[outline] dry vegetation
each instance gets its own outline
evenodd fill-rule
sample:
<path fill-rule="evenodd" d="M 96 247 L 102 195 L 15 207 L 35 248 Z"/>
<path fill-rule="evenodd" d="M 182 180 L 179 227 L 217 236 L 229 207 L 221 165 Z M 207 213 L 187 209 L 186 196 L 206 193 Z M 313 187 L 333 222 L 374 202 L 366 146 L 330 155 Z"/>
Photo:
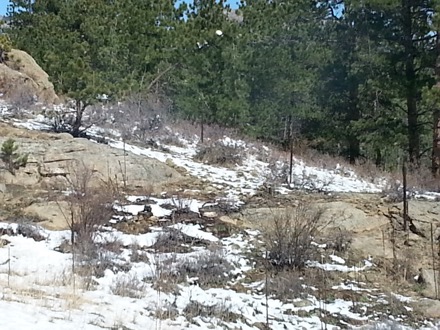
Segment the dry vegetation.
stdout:
<path fill-rule="evenodd" d="M 93 123 L 101 127 L 120 130 L 125 141 L 159 148 L 163 145 L 183 146 L 181 138 L 193 141 L 200 137 L 200 125 L 190 121 L 174 117 L 171 112 L 171 104 L 168 99 L 158 94 L 153 94 L 146 96 L 134 95 L 116 105 L 108 104 L 90 107 L 87 111 L 84 120 L 84 126 L 88 127 Z M 236 146 L 226 146 L 218 141 L 226 136 L 245 141 L 249 148 L 248 152 L 256 154 L 258 160 L 268 162 L 273 169 L 278 161 L 288 165 L 290 156 L 288 151 L 284 150 L 278 146 L 265 143 L 243 135 L 236 130 L 213 125 L 204 125 L 204 141 L 196 157 L 199 161 L 225 166 L 234 166 L 241 163 L 243 159 L 243 149 Z M 353 173 L 369 182 L 378 183 L 388 180 L 391 184 L 397 180 L 401 181 L 401 169 L 383 170 L 370 161 L 361 158 L 356 164 L 349 164 L 345 158 L 323 153 L 314 148 L 314 144 L 297 138 L 294 145 L 294 161 L 302 160 L 309 166 L 326 169 L 340 175 L 352 175 Z M 425 191 L 440 191 L 440 184 L 437 180 L 433 180 L 429 168 L 426 166 L 416 171 L 410 171 L 408 177 L 408 185 L 411 189 Z M 53 114 L 55 131 L 65 131 L 72 119 L 68 110 L 63 113 Z M 277 168 L 274 178 L 267 178 L 271 184 L 287 183 L 287 173 L 286 168 L 282 169 Z M 31 100 L 28 96 L 19 96 L 20 102 L 27 103 Z M 317 191 L 321 191 L 325 188 L 321 184 L 311 187 Z M 314 183 L 313 177 L 305 180 L 310 183 Z"/>
<path fill-rule="evenodd" d="M 69 207 L 69 214 L 65 214 L 66 221 L 71 231 L 71 240 L 72 244 L 79 247 L 83 246 L 87 249 L 90 244 L 93 244 L 98 227 L 104 224 L 111 218 L 112 212 L 112 205 L 115 199 L 112 191 L 106 190 L 101 187 L 93 187 L 92 184 L 95 172 L 82 161 L 77 161 L 69 166 L 67 181 L 68 193 L 66 197 Z"/>
<path fill-rule="evenodd" d="M 244 149 L 238 146 L 226 145 L 221 142 L 214 142 L 202 146 L 198 151 L 194 158 L 195 159 L 208 164 L 224 166 L 232 166 L 241 165 L 243 160 L 244 154 Z"/>
<path fill-rule="evenodd" d="M 262 225 L 262 235 L 268 254 L 268 259 L 273 267 L 282 269 L 287 268 L 300 269 L 304 268 L 308 260 L 312 260 L 316 251 L 312 243 L 315 237 L 319 234 L 326 224 L 323 218 L 323 210 L 315 207 L 310 204 L 300 204 L 294 208 L 288 208 L 283 211 L 274 213 L 270 220 L 266 219 Z"/>

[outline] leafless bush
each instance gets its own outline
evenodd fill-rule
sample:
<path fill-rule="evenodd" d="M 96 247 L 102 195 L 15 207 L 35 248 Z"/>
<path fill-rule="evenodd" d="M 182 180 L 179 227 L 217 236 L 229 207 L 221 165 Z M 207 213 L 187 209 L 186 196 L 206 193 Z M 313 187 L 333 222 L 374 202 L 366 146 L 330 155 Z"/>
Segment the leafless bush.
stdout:
<path fill-rule="evenodd" d="M 262 234 L 265 245 L 268 252 L 268 258 L 272 265 L 277 268 L 295 268 L 300 269 L 304 268 L 306 262 L 311 259 L 315 251 L 312 242 L 315 236 L 319 235 L 325 224 L 322 223 L 323 219 L 323 210 L 312 206 L 313 205 L 303 203 L 294 208 L 287 209 L 283 212 L 274 213 L 272 218 L 268 219 L 263 223 Z"/>
<path fill-rule="evenodd" d="M 434 178 L 432 175 L 431 169 L 426 166 L 421 166 L 421 167 L 408 172 L 407 179 L 407 185 L 410 189 L 425 192 L 425 191 L 436 192 L 440 192 L 440 181 L 438 178 Z"/>
<path fill-rule="evenodd" d="M 13 223 L 26 224 L 30 224 L 42 222 L 45 220 L 38 215 L 34 214 L 25 214 L 21 212 L 17 212 L 19 213 L 13 215 L 6 218 L 6 222 Z"/>
<path fill-rule="evenodd" d="M 243 148 L 237 146 L 227 145 L 220 142 L 215 142 L 204 146 L 203 145 L 194 157 L 194 159 L 210 164 L 220 165 L 225 166 L 230 166 L 241 165 L 243 160 Z"/>
<path fill-rule="evenodd" d="M 301 298 L 306 295 L 306 291 L 303 286 L 300 277 L 300 273 L 290 270 L 284 271 L 276 272 L 268 279 L 268 283 L 267 292 L 269 296 L 273 296 L 283 301 L 291 300 L 295 298 Z"/>
<path fill-rule="evenodd" d="M 153 94 L 147 95 L 135 94 L 128 97 L 122 102 L 108 106 L 104 114 L 105 120 L 103 119 L 99 109 L 93 116 L 98 117 L 109 124 L 114 128 L 121 130 L 124 139 L 133 139 L 139 141 L 144 142 L 151 138 L 156 138 L 158 133 L 162 131 L 169 111 L 170 105 L 167 99 L 159 94 Z"/>
<path fill-rule="evenodd" d="M 137 298 L 141 298 L 145 295 L 146 284 L 133 275 L 125 275 L 123 276 L 118 276 L 112 283 L 110 288 L 112 293 L 124 297 Z"/>
<path fill-rule="evenodd" d="M 396 280 L 404 280 L 410 282 L 414 282 L 414 276 L 418 273 L 417 269 L 417 261 L 420 260 L 415 251 L 408 248 L 406 248 L 396 253 L 393 259 L 393 266 L 389 270 L 391 276 Z"/>
<path fill-rule="evenodd" d="M 98 244 L 98 245 L 102 250 L 117 254 L 121 252 L 124 246 L 123 242 L 117 237 L 115 236 L 110 238 L 105 240 L 105 241 Z"/>
<path fill-rule="evenodd" d="M 16 86 L 9 91 L 7 95 L 8 100 L 11 105 L 14 115 L 20 115 L 20 111 L 25 109 L 29 109 L 31 107 L 35 104 L 37 100 L 36 96 L 32 90 L 28 85 L 25 84 Z"/>
<path fill-rule="evenodd" d="M 348 250 L 352 242 L 353 237 L 352 233 L 345 229 L 337 228 L 335 228 L 329 232 L 325 240 L 327 245 L 327 249 L 331 249 L 336 251 L 339 252 L 344 252 Z"/>
<path fill-rule="evenodd" d="M 190 211 L 190 207 L 192 202 L 190 199 L 184 198 L 182 195 L 178 194 L 172 196 L 171 200 L 174 207 L 174 211 L 172 211 L 176 214 L 183 214 L 191 212 Z"/>
<path fill-rule="evenodd" d="M 270 185 L 272 186 L 280 184 L 288 183 L 289 173 L 289 166 L 287 162 L 284 162 L 279 160 L 275 160 L 270 162 L 268 167 L 268 171 L 266 174 L 266 182 Z"/>
<path fill-rule="evenodd" d="M 183 311 L 184 314 L 189 321 L 196 317 L 202 317 L 213 318 L 223 322 L 236 322 L 239 320 L 243 320 L 243 316 L 235 313 L 231 311 L 226 304 L 222 303 L 217 304 L 213 305 L 204 305 L 196 301 L 190 301 Z"/>
<path fill-rule="evenodd" d="M 173 283 L 183 283 L 188 281 L 189 279 L 203 287 L 223 287 L 230 279 L 227 274 L 233 269 L 233 265 L 227 260 L 225 251 L 221 248 L 217 246 L 211 246 L 208 250 L 193 256 L 189 256 L 185 258 L 175 259 L 171 259 L 163 261 L 161 275 L 162 279 Z"/>
<path fill-rule="evenodd" d="M 388 201 L 392 203 L 398 203 L 403 201 L 403 191 L 402 186 L 400 182 L 396 180 L 389 183 L 382 191 L 382 195 L 386 197 L 387 201 Z"/>
<path fill-rule="evenodd" d="M 173 132 L 177 133 L 183 138 L 190 141 L 197 139 L 200 133 L 200 126 L 188 120 L 178 119 L 174 120 L 170 123 L 166 123 L 171 127 Z"/>
<path fill-rule="evenodd" d="M 97 283 L 95 278 L 101 278 L 105 276 L 105 271 L 110 268 L 114 273 L 121 272 L 127 272 L 131 269 L 130 264 L 118 262 L 114 253 L 110 253 L 97 245 L 90 244 L 89 246 L 91 250 L 85 251 L 84 253 L 75 255 L 78 260 L 75 265 L 74 269 L 74 273 L 81 276 L 84 289 L 88 290 L 94 287 Z"/>
<path fill-rule="evenodd" d="M 401 324 L 396 321 L 392 321 L 388 320 L 387 321 L 379 322 L 365 326 L 359 329 L 366 330 L 402 330 L 407 329 L 407 327 Z"/>
<path fill-rule="evenodd" d="M 149 261 L 148 255 L 143 251 L 142 250 L 138 243 L 137 243 L 130 245 L 131 252 L 130 257 L 130 261 L 135 263 L 139 262 L 143 262 L 148 263 Z"/>
<path fill-rule="evenodd" d="M 174 228 L 164 228 L 159 234 L 155 243 L 152 247 L 156 252 L 169 253 L 173 253 L 189 252 L 190 246 L 195 245 L 200 245 L 204 243 L 202 240 L 186 235 L 179 230 Z"/>
<path fill-rule="evenodd" d="M 112 212 L 111 204 L 115 198 L 109 192 L 99 187 L 93 187 L 92 182 L 95 174 L 92 168 L 88 167 L 84 162 L 79 161 L 69 166 L 69 174 L 67 178 L 69 193 L 67 197 L 68 207 L 68 214 L 64 214 L 71 232 L 71 237 L 72 245 L 79 248 L 81 252 L 84 252 L 92 250 L 97 229 L 111 218 Z"/>
<path fill-rule="evenodd" d="M 176 319 L 179 315 L 179 311 L 175 305 L 175 303 L 171 303 L 169 302 L 164 305 L 157 308 L 154 313 L 154 317 L 160 320 L 172 320 Z"/>
<path fill-rule="evenodd" d="M 388 305 L 386 305 L 386 314 L 389 315 L 408 315 L 408 311 L 405 306 L 404 302 L 400 300 L 397 296 L 392 293 L 388 293 L 385 298 L 388 302 Z"/>
<path fill-rule="evenodd" d="M 51 125 L 50 130 L 56 133 L 71 133 L 72 131 L 76 116 L 76 110 L 67 108 L 69 109 L 53 110 L 45 112 L 46 118 L 50 119 Z M 85 137 L 84 130 L 81 135 Z"/>
<path fill-rule="evenodd" d="M 333 177 L 327 177 L 322 180 L 316 175 L 308 173 L 304 169 L 300 175 L 293 175 L 291 186 L 296 189 L 304 190 L 308 190 L 308 191 L 321 193 L 326 192 L 331 184 L 333 183 L 334 179 Z"/>
<path fill-rule="evenodd" d="M 227 214 L 238 212 L 239 212 L 241 208 L 239 204 L 238 204 L 236 200 L 229 198 L 221 198 L 216 200 L 216 205 L 219 210 L 224 213 Z"/>
<path fill-rule="evenodd" d="M 178 147 L 185 147 L 184 143 L 179 139 L 179 137 L 173 134 L 171 133 L 173 132 L 167 132 L 170 134 L 160 138 L 160 141 L 162 144 L 175 146 Z"/>

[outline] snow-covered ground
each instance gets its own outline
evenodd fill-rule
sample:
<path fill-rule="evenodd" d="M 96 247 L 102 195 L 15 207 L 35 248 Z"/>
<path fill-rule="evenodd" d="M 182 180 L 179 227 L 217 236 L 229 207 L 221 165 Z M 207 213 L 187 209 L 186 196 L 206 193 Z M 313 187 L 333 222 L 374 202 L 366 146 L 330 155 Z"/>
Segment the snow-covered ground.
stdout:
<path fill-rule="evenodd" d="M 364 313 L 371 303 L 359 303 L 357 311 L 353 311 L 353 302 L 340 299 L 325 302 L 310 294 L 304 299 L 285 302 L 273 297 L 266 299 L 263 288 L 265 284 L 258 282 L 245 284 L 248 289 L 243 292 L 232 289 L 234 282 L 244 278 L 253 267 L 244 254 L 254 248 L 253 244 L 258 238 L 258 231 L 246 231 L 247 239 L 241 233 L 222 239 L 217 238 L 199 225 L 185 224 L 170 225 L 188 236 L 219 244 L 226 259 L 234 267 L 229 272 L 225 287 L 203 288 L 197 284 L 198 276 L 174 284 L 176 288 L 169 292 L 159 290 L 156 286 L 167 260 L 172 259 L 175 265 L 190 262 L 209 252 L 203 248 L 196 248 L 186 253 L 158 253 L 144 249 L 145 259 L 137 262 L 131 261 L 134 245 L 136 249 L 153 247 L 163 229 L 159 228 L 145 235 L 127 235 L 110 228 L 101 232 L 95 240 L 101 243 L 119 241 L 123 246 L 118 254 L 107 253 L 116 265 L 131 265 L 125 270 L 107 269 L 101 277 L 93 276 L 89 279 L 94 285 L 86 290 L 79 274 L 73 281 L 72 268 L 72 254 L 57 252 L 56 248 L 71 236 L 68 231 L 50 231 L 37 227 L 33 229 L 46 239 L 39 241 L 16 234 L 19 225 L 2 223 L 0 229 L 11 231 L 1 237 L 11 242 L 0 249 L 0 281 L 2 289 L 0 303 L 1 310 L 0 329 L 130 329 L 258 329 L 257 324 L 265 324 L 268 315 L 271 329 L 320 329 L 323 324 L 320 312 L 358 322 L 367 322 L 374 319 Z M 330 271 L 352 271 L 361 272 L 374 265 L 368 260 L 363 267 L 351 267 L 344 265 L 345 259 L 332 254 L 332 264 L 310 263 L 312 267 L 317 267 Z M 361 288 L 365 283 L 353 283 L 349 285 L 342 283 L 332 289 L 341 290 L 366 291 L 373 295 L 374 290 Z M 127 297 L 115 291 L 125 285 L 136 294 Z M 135 208 L 125 207 L 126 211 L 138 212 Z M 338 329 L 338 327 L 327 324 L 327 329 Z M 155 216 L 163 216 L 163 212 L 158 210 Z M 164 315 L 162 319 L 156 318 L 160 314 Z M 408 301 L 406 297 L 402 297 L 402 301 Z"/>
<path fill-rule="evenodd" d="M 165 152 L 149 148 L 145 148 L 125 143 L 118 139 L 105 136 L 108 132 L 101 128 L 94 126 L 87 131 L 93 135 L 106 138 L 107 144 L 114 148 L 123 149 L 134 154 L 156 159 L 162 162 L 170 160 L 176 165 L 185 169 L 192 175 L 205 181 L 214 187 L 221 190 L 225 193 L 225 197 L 239 201 L 245 196 L 253 195 L 268 179 L 272 175 L 269 163 L 258 160 L 254 150 L 243 141 L 235 140 L 225 136 L 219 143 L 238 146 L 242 149 L 243 164 L 228 168 L 206 164 L 193 160 L 198 148 L 196 137 L 192 142 L 179 137 L 184 147 L 178 147 L 170 145 L 162 145 L 169 151 Z M 282 186 L 277 189 L 282 193 L 288 193 L 289 189 L 309 189 L 330 192 L 353 192 L 378 193 L 382 191 L 386 184 L 385 180 L 374 183 L 369 182 L 357 176 L 354 171 L 338 165 L 332 170 L 309 166 L 299 159 L 294 159 L 291 184 Z M 14 125 L 33 130 L 50 129 L 49 120 L 40 114 L 34 118 L 23 121 L 15 121 Z M 281 171 L 284 165 L 280 160 L 276 167 Z M 119 135 L 113 129 L 112 135 Z"/>
<path fill-rule="evenodd" d="M 101 274 L 78 275 L 78 260 L 73 273 L 72 253 L 60 253 L 57 248 L 70 237 L 69 231 L 51 231 L 36 227 L 33 229 L 45 239 L 39 241 L 17 234 L 20 225 L 0 223 L 1 239 L 8 241 L 0 249 L 0 311 L 0 329 L 131 329 L 258 329 L 269 320 L 271 329 L 323 329 L 323 314 L 347 322 L 354 319 L 357 324 L 377 321 L 379 316 L 365 313 L 372 302 L 357 303 L 355 309 L 352 301 L 339 299 L 325 300 L 309 292 L 303 299 L 282 301 L 273 296 L 266 298 L 261 280 L 254 282 L 247 277 L 254 265 L 248 256 L 260 239 L 258 231 L 242 231 L 227 237 L 217 237 L 200 224 L 186 223 L 168 224 L 164 227 L 152 227 L 148 233 L 135 235 L 125 234 L 111 227 L 103 227 L 95 238 L 97 244 L 103 245 L 118 242 L 120 251 L 100 250 L 98 262 L 111 262 Z M 197 141 L 182 140 L 183 147 L 165 145 L 169 152 L 125 144 L 117 139 L 118 132 L 112 132 L 113 138 L 106 139 L 110 146 L 164 162 L 168 160 L 223 192 L 228 199 L 240 203 L 258 190 L 272 173 L 268 163 L 259 161 L 244 141 L 238 141 L 225 137 L 220 143 L 240 145 L 243 151 L 243 164 L 228 168 L 204 164 L 193 159 L 198 147 Z M 296 158 L 293 169 L 292 186 L 279 186 L 279 192 L 288 193 L 291 188 L 317 189 L 330 192 L 359 192 L 374 193 L 382 191 L 385 183 L 374 184 L 361 179 L 353 171 L 339 167 L 332 170 L 317 169 Z M 168 217 L 172 211 L 160 205 L 176 203 L 172 198 L 154 198 L 142 196 L 128 196 L 127 200 L 114 205 L 114 210 L 125 215 L 112 218 L 112 222 L 124 221 L 144 211 L 147 201 L 154 216 L 159 218 Z M 340 256 L 331 253 L 329 263 L 310 260 L 307 265 L 328 272 L 365 272 L 374 266 L 374 260 L 364 260 L 362 265 L 350 265 Z M 155 246 L 165 232 L 170 229 L 204 243 L 196 246 L 185 245 L 186 252 L 158 252 Z M 200 266 L 200 272 L 184 278 L 173 273 L 182 267 L 190 267 L 204 258 L 219 258 L 218 253 L 226 265 L 214 264 Z M 13 120 L 14 125 L 36 130 L 49 128 L 47 118 L 39 116 L 27 121 Z M 380 293 L 368 288 L 362 283 L 341 283 L 332 290 L 364 291 L 379 301 Z M 222 285 L 201 286 L 203 273 L 213 266 L 223 279 Z M 197 214 L 204 203 L 193 199 L 178 201 Z M 0 116 L 8 113 L 8 107 L 0 102 Z M 101 136 L 107 133 L 96 126 L 91 132 Z M 338 329 L 335 325 L 327 324 L 325 329 Z M 398 321 L 405 321 L 405 316 L 396 316 Z M 163 277 L 166 272 L 172 274 L 169 278 Z M 237 284 L 241 284 L 242 290 L 235 289 Z"/>

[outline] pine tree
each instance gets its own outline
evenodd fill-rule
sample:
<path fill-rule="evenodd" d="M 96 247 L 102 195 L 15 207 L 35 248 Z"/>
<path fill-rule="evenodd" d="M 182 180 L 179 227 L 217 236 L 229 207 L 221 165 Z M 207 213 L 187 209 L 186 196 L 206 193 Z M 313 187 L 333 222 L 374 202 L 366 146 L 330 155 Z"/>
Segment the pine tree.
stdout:
<path fill-rule="evenodd" d="M 250 105 L 252 109 L 250 121 L 253 134 L 259 137 L 281 143 L 287 146 L 295 135 L 303 131 L 309 122 L 318 120 L 321 114 L 316 105 L 316 100 L 314 92 L 317 81 L 317 72 L 326 50 L 321 48 L 322 26 L 321 21 L 324 17 L 324 11 L 309 1 L 283 2 L 284 3 L 255 0 L 243 4 L 244 27 L 250 48 L 249 61 L 248 83 L 251 88 L 250 95 Z"/>
<path fill-rule="evenodd" d="M 12 174 L 15 175 L 16 171 L 21 167 L 25 167 L 27 163 L 28 159 L 28 154 L 22 154 L 18 152 L 19 147 L 15 144 L 15 140 L 9 139 L 2 143 L 0 154 L 0 158 L 4 165 L 4 168 Z"/>
<path fill-rule="evenodd" d="M 174 88 L 177 109 L 187 118 L 193 119 L 201 124 L 201 135 L 203 140 L 203 124 L 217 123 L 227 126 L 238 126 L 246 123 L 248 112 L 248 105 L 247 101 L 248 91 L 247 83 L 244 77 L 246 71 L 245 54 L 241 48 L 242 44 L 238 23 L 228 19 L 228 7 L 224 5 L 223 1 L 206 0 L 194 2 L 188 9 L 186 23 L 181 27 L 180 34 L 182 41 L 179 79 L 175 81 Z"/>

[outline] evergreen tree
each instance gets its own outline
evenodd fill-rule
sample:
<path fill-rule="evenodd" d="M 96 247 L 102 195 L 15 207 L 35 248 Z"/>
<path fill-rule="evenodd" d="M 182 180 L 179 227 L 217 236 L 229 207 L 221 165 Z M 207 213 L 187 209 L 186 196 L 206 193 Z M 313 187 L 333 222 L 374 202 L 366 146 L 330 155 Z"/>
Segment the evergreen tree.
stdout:
<path fill-rule="evenodd" d="M 28 159 L 28 154 L 22 154 L 18 152 L 19 147 L 15 144 L 15 140 L 9 139 L 2 143 L 0 154 L 0 160 L 4 163 L 4 168 L 12 174 L 15 175 L 16 171 L 21 167 L 25 167 L 27 163 Z"/>
<path fill-rule="evenodd" d="M 284 2 L 272 1 L 254 0 L 243 3 L 244 27 L 250 45 L 248 83 L 251 88 L 249 101 L 252 109 L 250 122 L 252 133 L 258 137 L 275 141 L 280 141 L 287 146 L 291 141 L 294 135 L 301 132 L 312 122 L 319 121 L 322 114 L 316 105 L 316 96 L 314 92 L 317 81 L 317 71 L 325 57 L 326 51 L 321 45 L 323 26 L 324 11 L 314 3 L 309 1 Z"/>
<path fill-rule="evenodd" d="M 237 126 L 245 124 L 248 114 L 248 105 L 247 100 L 248 88 L 244 76 L 246 71 L 245 54 L 242 50 L 241 38 L 238 23 L 227 18 L 229 9 L 222 1 L 218 2 L 214 0 L 194 1 L 194 4 L 187 9 L 187 21 L 179 33 L 182 39 L 182 47 L 181 68 L 179 78 L 174 87 L 177 108 L 185 117 L 193 119 L 201 123 L 202 135 L 203 140 L 203 124 L 217 123 L 228 126 Z"/>
<path fill-rule="evenodd" d="M 105 94 L 114 99 L 142 89 L 157 77 L 163 63 L 173 58 L 170 37 L 174 33 L 173 24 L 178 20 L 173 1 L 163 0 L 159 1 L 145 0 L 117 0 L 113 1 L 99 0 L 38 0 L 33 3 L 31 11 L 18 10 L 12 13 L 12 34 L 18 47 L 31 53 L 48 73 L 58 92 L 75 100 L 76 113 L 71 132 L 75 137 L 81 134 L 82 117 L 87 106 L 99 102 L 99 96 Z M 17 7 L 21 1 L 12 1 Z"/>

